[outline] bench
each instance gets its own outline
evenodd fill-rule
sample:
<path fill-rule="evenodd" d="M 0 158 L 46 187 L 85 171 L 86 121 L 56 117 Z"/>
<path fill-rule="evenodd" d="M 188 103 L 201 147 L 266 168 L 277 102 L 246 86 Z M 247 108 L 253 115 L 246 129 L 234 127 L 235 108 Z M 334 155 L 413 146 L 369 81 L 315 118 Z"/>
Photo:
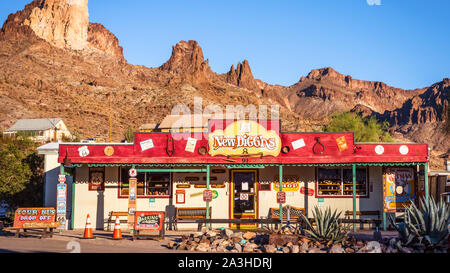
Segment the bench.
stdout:
<path fill-rule="evenodd" d="M 362 218 L 357 219 L 353 219 L 350 217 L 353 217 L 353 211 L 347 210 L 344 215 L 346 220 L 350 219 L 353 220 L 353 223 L 359 223 L 360 225 L 360 229 L 364 229 L 364 224 L 367 223 L 373 223 L 365 220 L 371 220 L 369 219 L 360 219 Z M 381 213 L 377 210 L 378 211 L 356 211 L 356 215 L 360 217 L 363 216 L 376 216 L 376 220 L 380 220 Z"/>
<path fill-rule="evenodd" d="M 112 223 L 114 224 L 118 216 L 120 220 L 120 217 L 128 217 L 128 212 L 118 211 L 111 211 L 107 220 L 107 231 L 110 231 L 111 222 Z M 123 223 L 128 223 L 128 218 L 124 219 L 121 219 L 120 221 L 121 225 Z"/>
<path fill-rule="evenodd" d="M 196 220 L 206 219 L 206 207 L 177 207 L 176 210 L 176 214 L 174 224 L 175 230 L 178 230 L 177 223 L 198 223 Z M 211 215 L 212 208 L 210 206 L 209 211 L 209 218 L 211 218 L 212 213 Z"/>
<path fill-rule="evenodd" d="M 283 222 L 288 220 L 287 219 L 288 210 L 289 208 L 289 221 L 295 223 L 296 226 L 300 223 L 302 222 L 302 215 L 305 215 L 305 209 L 303 208 L 299 208 L 292 206 L 283 206 L 282 209 Z M 268 219 L 280 219 L 280 212 L 279 208 L 270 208 L 269 213 Z M 277 224 L 275 224 L 275 228 L 278 228 Z"/>
<path fill-rule="evenodd" d="M 62 223 L 57 222 L 35 223 L 29 222 L 31 223 L 23 223 L 23 227 L 8 227 L 3 229 L 4 231 L 15 232 L 15 237 L 20 239 L 20 235 L 26 236 L 31 235 L 40 235 L 40 238 L 52 238 L 54 229 L 58 228 L 61 224 Z"/>

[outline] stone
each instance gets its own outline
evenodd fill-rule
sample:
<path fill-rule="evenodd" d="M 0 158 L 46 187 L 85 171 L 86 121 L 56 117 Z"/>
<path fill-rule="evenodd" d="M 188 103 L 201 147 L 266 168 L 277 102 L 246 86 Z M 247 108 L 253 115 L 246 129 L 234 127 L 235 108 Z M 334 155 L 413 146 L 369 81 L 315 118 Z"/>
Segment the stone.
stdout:
<path fill-rule="evenodd" d="M 309 244 L 308 243 L 304 241 L 299 247 L 300 249 L 300 253 L 307 253 L 309 248 Z"/>
<path fill-rule="evenodd" d="M 317 247 L 313 247 L 309 249 L 308 252 L 309 253 L 326 253 L 326 251 L 322 250 Z"/>
<path fill-rule="evenodd" d="M 234 232 L 232 230 L 228 229 L 225 229 L 221 231 L 221 235 L 228 238 L 232 238 L 231 237 Z"/>
<path fill-rule="evenodd" d="M 381 246 L 379 242 L 375 241 L 369 241 L 365 247 L 366 254 L 367 253 L 382 253 Z"/>
<path fill-rule="evenodd" d="M 205 234 L 210 237 L 214 237 L 218 234 L 217 233 L 213 231 L 209 231 Z"/>
<path fill-rule="evenodd" d="M 282 250 L 283 253 L 290 253 L 290 248 L 288 247 L 283 247 Z"/>
<path fill-rule="evenodd" d="M 226 250 L 226 248 L 222 246 L 219 245 L 216 249 L 218 253 L 219 252 L 225 252 Z"/>
<path fill-rule="evenodd" d="M 242 239 L 242 238 L 235 236 L 237 237 L 232 237 L 232 242 L 235 243 L 239 243 Z"/>
<path fill-rule="evenodd" d="M 286 245 L 286 247 L 292 247 L 293 245 L 293 243 L 292 242 L 288 242 Z"/>
<path fill-rule="evenodd" d="M 340 244 L 336 244 L 334 245 L 333 245 L 329 251 L 329 253 L 343 253 L 342 246 Z"/>
<path fill-rule="evenodd" d="M 242 246 L 239 244 L 235 244 L 234 247 L 234 249 L 238 251 L 238 252 L 242 252 Z"/>
<path fill-rule="evenodd" d="M 291 253 L 299 253 L 300 252 L 300 248 L 299 245 L 292 245 L 291 249 Z"/>
<path fill-rule="evenodd" d="M 247 243 L 244 248 L 243 251 L 243 252 L 247 253 L 251 253 L 255 251 L 254 250 L 259 246 L 253 243 Z"/>
<path fill-rule="evenodd" d="M 193 238 L 197 238 L 203 236 L 204 233 L 202 232 L 196 232 L 193 234 Z"/>
<path fill-rule="evenodd" d="M 278 250 L 277 249 L 274 245 L 270 244 L 271 245 L 265 245 L 264 248 L 266 253 L 274 253 Z"/>
<path fill-rule="evenodd" d="M 241 241 L 243 238 L 243 233 L 241 232 L 235 232 L 237 233 L 233 233 L 231 236 L 231 238 L 239 238 Z"/>
<path fill-rule="evenodd" d="M 176 247 L 177 243 L 174 241 L 169 241 L 168 244 L 168 248 L 172 249 L 172 247 L 173 249 L 175 245 Z"/>
<path fill-rule="evenodd" d="M 308 238 L 304 237 L 303 237 L 299 240 L 302 242 L 304 242 L 309 243 L 310 241 Z"/>
<path fill-rule="evenodd" d="M 247 231 L 249 232 L 245 232 L 242 237 L 247 240 L 250 240 L 256 237 L 257 234 L 254 232 Z"/>
<path fill-rule="evenodd" d="M 199 244 L 196 248 L 196 251 L 204 252 L 208 252 L 208 250 L 210 250 L 209 244 L 204 244 L 203 243 Z"/>
<path fill-rule="evenodd" d="M 355 250 L 353 248 L 349 247 L 345 249 L 344 252 L 347 253 L 355 253 Z"/>
<path fill-rule="evenodd" d="M 277 234 L 270 234 L 269 237 L 269 244 L 283 245 L 283 246 L 290 242 L 293 244 L 297 243 L 299 239 L 300 238 L 296 235 Z"/>
<path fill-rule="evenodd" d="M 187 248 L 187 247 L 186 243 L 183 242 L 177 246 L 177 250 L 186 250 Z"/>

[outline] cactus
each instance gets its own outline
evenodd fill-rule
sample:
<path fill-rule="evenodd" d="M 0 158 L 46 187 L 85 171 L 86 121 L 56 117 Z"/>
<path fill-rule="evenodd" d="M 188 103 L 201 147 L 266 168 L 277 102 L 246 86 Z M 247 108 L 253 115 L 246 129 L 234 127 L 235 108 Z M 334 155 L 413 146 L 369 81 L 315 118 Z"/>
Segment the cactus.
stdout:
<path fill-rule="evenodd" d="M 338 213 L 337 210 L 331 211 L 331 208 L 329 207 L 323 212 L 316 206 L 313 212 L 314 221 L 316 225 L 315 229 L 306 216 L 302 215 L 308 228 L 303 230 L 309 235 L 310 239 L 316 242 L 323 243 L 329 245 L 337 243 L 342 243 L 346 240 L 348 232 L 343 227 L 338 221 L 341 214 L 341 212 Z"/>
<path fill-rule="evenodd" d="M 450 218 L 450 206 L 441 200 L 438 204 L 431 196 L 428 200 L 421 198 L 419 209 L 412 201 L 410 205 L 405 207 L 405 212 L 404 221 L 396 225 L 393 215 L 389 215 L 389 220 L 398 232 L 402 244 L 406 246 L 419 244 L 423 245 L 427 248 L 445 248 L 446 246 L 449 235 L 448 223 Z"/>

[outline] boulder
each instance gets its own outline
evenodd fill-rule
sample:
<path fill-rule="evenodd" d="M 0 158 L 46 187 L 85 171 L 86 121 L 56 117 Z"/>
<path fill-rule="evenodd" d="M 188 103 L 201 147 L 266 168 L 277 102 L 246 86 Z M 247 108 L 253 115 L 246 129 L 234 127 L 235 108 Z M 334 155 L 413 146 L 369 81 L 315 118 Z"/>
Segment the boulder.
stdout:
<path fill-rule="evenodd" d="M 307 242 L 303 241 L 299 247 L 300 254 L 301 253 L 306 253 L 308 252 L 309 246 Z"/>
<path fill-rule="evenodd" d="M 234 247 L 234 249 L 238 251 L 238 252 L 242 252 L 242 246 L 239 244 L 235 244 Z"/>
<path fill-rule="evenodd" d="M 242 237 L 247 240 L 250 240 L 256 237 L 257 234 L 255 232 L 251 232 L 249 231 L 245 233 L 244 233 Z"/>
<path fill-rule="evenodd" d="M 343 250 L 341 245 L 340 244 L 337 244 L 333 245 L 329 251 L 329 253 L 343 253 Z"/>
<path fill-rule="evenodd" d="M 231 238 L 231 236 L 234 232 L 232 230 L 228 229 L 225 229 L 221 231 L 221 235 L 224 237 L 229 238 Z"/>
<path fill-rule="evenodd" d="M 249 243 L 245 244 L 245 246 L 243 250 L 243 252 L 248 253 L 253 253 L 256 248 L 258 248 L 258 245 L 257 245 L 253 243 Z"/>
<path fill-rule="evenodd" d="M 268 244 L 270 245 L 265 245 L 264 248 L 266 253 L 274 253 L 278 250 L 277 249 L 273 244 Z"/>
<path fill-rule="evenodd" d="M 300 248 L 299 245 L 292 245 L 291 249 L 291 253 L 299 253 L 300 252 Z"/>

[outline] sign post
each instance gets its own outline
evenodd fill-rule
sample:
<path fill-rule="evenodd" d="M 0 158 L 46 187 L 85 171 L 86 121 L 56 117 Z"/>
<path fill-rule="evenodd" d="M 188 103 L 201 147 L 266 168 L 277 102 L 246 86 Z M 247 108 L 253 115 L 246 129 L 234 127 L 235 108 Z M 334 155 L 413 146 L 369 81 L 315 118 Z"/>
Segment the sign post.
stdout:
<path fill-rule="evenodd" d="M 282 204 L 286 202 L 286 196 L 284 191 L 283 193 L 282 181 L 283 183 L 283 167 L 281 164 L 279 167 L 279 191 L 277 194 L 277 201 L 280 205 L 279 206 L 279 211 L 281 226 L 283 225 L 283 219 Z M 280 201 L 283 201 L 284 199 L 284 202 L 283 203 Z M 282 195 L 284 194 L 284 198 Z"/>
<path fill-rule="evenodd" d="M 134 178 L 137 176 L 137 172 L 135 168 L 133 167 L 129 172 L 130 177 L 129 180 L 129 186 L 128 207 L 128 226 L 130 230 L 134 228 L 134 224 L 136 208 L 136 204 L 137 186 L 137 178 Z"/>
<path fill-rule="evenodd" d="M 58 182 L 56 192 L 56 221 L 60 223 L 61 224 L 58 229 L 60 231 L 67 229 L 66 221 L 67 221 L 66 213 L 67 201 L 67 184 L 65 184 L 66 180 L 66 176 L 62 174 L 61 173 L 58 177 Z"/>

